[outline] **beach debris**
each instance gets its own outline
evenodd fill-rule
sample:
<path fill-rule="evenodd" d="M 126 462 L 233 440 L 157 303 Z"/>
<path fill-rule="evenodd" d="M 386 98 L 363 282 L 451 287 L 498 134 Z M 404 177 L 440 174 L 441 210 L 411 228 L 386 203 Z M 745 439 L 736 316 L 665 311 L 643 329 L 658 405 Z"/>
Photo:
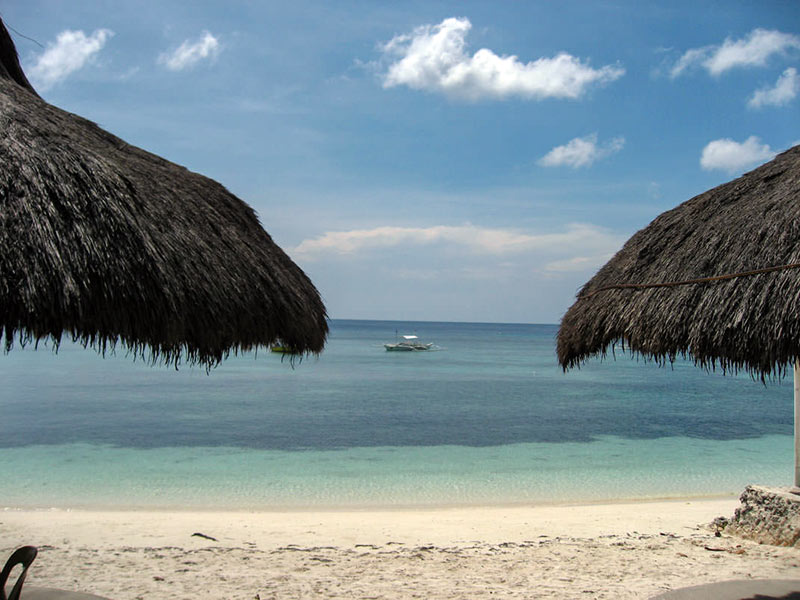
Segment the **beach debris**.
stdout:
<path fill-rule="evenodd" d="M 731 521 L 727 518 L 723 516 L 719 516 L 712 521 L 709 526 L 714 532 L 715 537 L 721 537 L 721 532 L 729 525 Z"/>
<path fill-rule="evenodd" d="M 295 544 L 289 544 L 289 545 L 280 547 L 276 550 L 272 552 L 273 554 L 279 552 L 285 551 L 302 552 L 311 552 L 325 550 L 330 550 L 334 551 L 339 549 L 333 546 L 325 546 L 305 547 L 301 547 Z"/>
<path fill-rule="evenodd" d="M 217 539 L 211 536 L 198 532 L 192 533 L 192 537 L 198 537 L 212 541 L 218 541 Z"/>

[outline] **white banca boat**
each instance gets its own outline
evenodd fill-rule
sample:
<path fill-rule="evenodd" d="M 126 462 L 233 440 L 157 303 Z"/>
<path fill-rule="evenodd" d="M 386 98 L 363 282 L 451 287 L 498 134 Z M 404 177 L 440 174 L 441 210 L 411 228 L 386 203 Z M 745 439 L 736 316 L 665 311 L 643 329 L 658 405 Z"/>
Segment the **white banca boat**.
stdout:
<path fill-rule="evenodd" d="M 422 343 L 416 335 L 403 335 L 401 340 L 394 343 L 387 343 L 383 345 L 387 351 L 425 351 L 429 350 L 433 347 L 433 343 Z"/>

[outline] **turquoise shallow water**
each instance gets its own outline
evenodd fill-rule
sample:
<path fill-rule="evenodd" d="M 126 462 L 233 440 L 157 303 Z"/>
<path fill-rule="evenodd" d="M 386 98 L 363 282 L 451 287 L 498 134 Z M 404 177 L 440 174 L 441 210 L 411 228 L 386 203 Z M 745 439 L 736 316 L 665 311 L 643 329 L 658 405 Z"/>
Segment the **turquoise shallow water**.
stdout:
<path fill-rule="evenodd" d="M 683 361 L 667 369 L 625 358 L 593 363 L 564 375 L 554 362 L 555 326 L 333 321 L 330 341 L 324 354 L 293 366 L 271 353 L 232 357 L 208 376 L 203 370 L 153 368 L 124 356 L 98 357 L 94 352 L 66 344 L 56 356 L 48 350 L 14 350 L 0 360 L 1 388 L 0 457 L 4 465 L 3 506 L 226 508 L 344 507 L 556 502 L 737 494 L 746 484 L 787 485 L 792 477 L 792 387 L 790 382 L 765 386 L 746 377 L 706 373 Z M 397 354 L 384 352 L 381 343 L 394 340 L 395 330 L 418 333 L 442 348 L 430 353 Z"/>
<path fill-rule="evenodd" d="M 646 443 L 606 436 L 590 443 L 538 443 L 476 448 L 453 446 L 417 447 L 375 447 L 340 450 L 292 452 L 219 447 L 128 449 L 82 444 L 17 448 L 4 450 L 13 484 L 3 495 L 6 506 L 211 508 L 399 507 L 417 505 L 539 503 L 703 496 L 738 493 L 749 483 L 778 483 L 786 479 L 792 465 L 770 459 L 776 452 L 791 457 L 792 443 L 788 436 L 769 436 L 751 440 L 711 441 L 688 438 L 660 438 Z"/>

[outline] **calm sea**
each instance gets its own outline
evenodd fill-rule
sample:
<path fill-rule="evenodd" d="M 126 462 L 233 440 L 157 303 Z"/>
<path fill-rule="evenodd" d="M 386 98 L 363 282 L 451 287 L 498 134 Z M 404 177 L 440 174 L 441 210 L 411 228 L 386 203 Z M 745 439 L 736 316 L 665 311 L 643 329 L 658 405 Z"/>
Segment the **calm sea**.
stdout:
<path fill-rule="evenodd" d="M 551 502 L 739 494 L 746 484 L 789 485 L 792 477 L 792 381 L 763 385 L 747 377 L 705 372 L 683 361 L 665 369 L 624 355 L 563 374 L 553 351 L 557 326 L 543 325 L 387 322 L 334 320 L 325 353 L 295 364 L 268 352 L 231 357 L 208 375 L 203 369 L 151 367 L 124 354 L 103 358 L 79 346 L 63 344 L 57 355 L 48 349 L 15 349 L 0 360 L 0 462 L 3 466 L 1 507 L 114 507 L 223 508 L 346 507 Z M 414 333 L 438 346 L 436 352 L 387 353 L 381 344 L 395 340 L 396 333 Z"/>

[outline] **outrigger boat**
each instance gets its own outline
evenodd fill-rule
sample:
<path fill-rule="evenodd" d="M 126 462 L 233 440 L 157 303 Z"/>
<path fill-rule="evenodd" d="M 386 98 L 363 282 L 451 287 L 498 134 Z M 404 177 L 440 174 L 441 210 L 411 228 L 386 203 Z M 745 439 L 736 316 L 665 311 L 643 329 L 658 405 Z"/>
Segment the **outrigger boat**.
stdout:
<path fill-rule="evenodd" d="M 270 345 L 270 351 L 274 353 L 292 354 L 293 353 L 292 349 L 287 346 L 283 345 L 279 343 Z"/>
<path fill-rule="evenodd" d="M 383 345 L 387 351 L 425 351 L 429 350 L 433 347 L 433 343 L 426 343 L 419 341 L 419 338 L 415 335 L 403 335 L 401 341 L 397 341 L 394 343 L 387 343 Z"/>

